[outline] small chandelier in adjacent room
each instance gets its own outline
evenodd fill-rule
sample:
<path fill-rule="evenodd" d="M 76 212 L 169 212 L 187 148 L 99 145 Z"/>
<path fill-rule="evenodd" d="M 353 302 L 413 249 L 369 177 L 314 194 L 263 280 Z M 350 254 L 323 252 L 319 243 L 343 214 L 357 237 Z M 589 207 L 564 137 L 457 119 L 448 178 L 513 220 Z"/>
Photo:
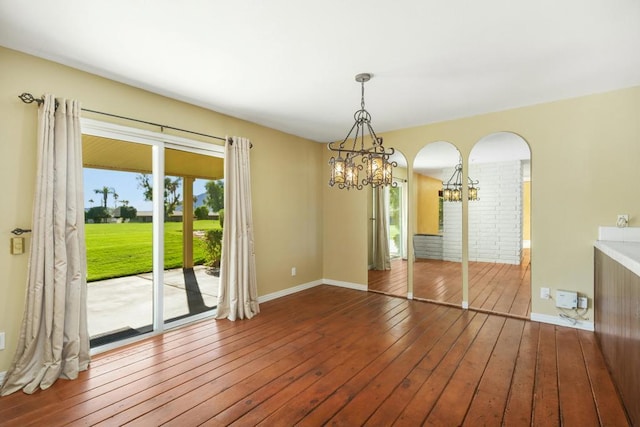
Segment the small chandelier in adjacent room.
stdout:
<path fill-rule="evenodd" d="M 462 158 L 456 166 L 453 174 L 446 184 L 444 184 L 442 193 L 443 201 L 450 202 L 458 202 L 462 201 Z M 468 177 L 468 200 L 473 201 L 478 200 L 478 193 L 479 187 L 477 187 L 480 181 L 476 180 L 475 181 Z"/>
<path fill-rule="evenodd" d="M 352 188 L 361 189 L 366 185 L 374 187 L 390 185 L 396 187 L 397 183 L 393 182 L 393 167 L 397 166 L 396 162 L 389 159 L 395 153 L 393 148 L 386 149 L 383 145 L 383 139 L 376 135 L 371 125 L 371 114 L 365 109 L 364 92 L 364 83 L 370 80 L 372 76 L 369 72 L 356 75 L 355 80 L 361 84 L 361 109 L 354 113 L 355 122 L 343 142 L 333 142 L 328 144 L 329 151 L 337 152 L 337 156 L 332 157 L 329 162 L 331 169 L 331 176 L 328 185 L 348 190 Z M 367 143 L 364 136 L 368 132 L 371 142 Z M 361 181 L 359 179 L 361 170 L 364 174 Z M 352 137 L 352 142 L 346 142 Z"/>

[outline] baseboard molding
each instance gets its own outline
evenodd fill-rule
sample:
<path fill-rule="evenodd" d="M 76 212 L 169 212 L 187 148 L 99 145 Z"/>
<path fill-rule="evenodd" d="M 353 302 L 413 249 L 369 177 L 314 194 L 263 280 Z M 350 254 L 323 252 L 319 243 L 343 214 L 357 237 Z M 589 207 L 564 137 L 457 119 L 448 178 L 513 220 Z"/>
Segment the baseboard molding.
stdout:
<path fill-rule="evenodd" d="M 289 295 L 305 290 L 315 287 L 324 283 L 323 279 L 310 282 L 306 283 L 289 288 L 285 289 L 272 293 L 261 296 L 258 298 L 258 302 L 263 303 L 275 299 Z"/>
<path fill-rule="evenodd" d="M 352 289 L 362 291 L 367 291 L 368 287 L 364 285 L 347 282 L 333 280 L 331 279 L 322 279 L 313 281 L 275 292 L 258 297 L 258 302 L 262 303 L 299 292 L 324 284 Z"/>
<path fill-rule="evenodd" d="M 575 320 L 575 324 L 568 319 L 562 318 L 558 316 L 548 315 L 536 313 L 531 313 L 531 320 L 554 325 L 569 327 L 582 330 L 593 331 L 595 330 L 593 322 L 586 321 L 582 320 Z"/>
<path fill-rule="evenodd" d="M 339 281 L 331 279 L 322 279 L 322 283 L 325 284 L 340 287 L 357 290 L 362 291 L 367 291 L 369 286 L 365 285 L 348 282 Z"/>

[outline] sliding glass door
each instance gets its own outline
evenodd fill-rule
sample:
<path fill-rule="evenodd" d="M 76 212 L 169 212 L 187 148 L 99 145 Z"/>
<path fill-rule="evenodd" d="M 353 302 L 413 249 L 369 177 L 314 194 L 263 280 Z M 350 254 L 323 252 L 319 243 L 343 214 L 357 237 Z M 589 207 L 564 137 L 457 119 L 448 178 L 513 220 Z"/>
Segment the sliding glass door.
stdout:
<path fill-rule="evenodd" d="M 103 346 L 144 334 L 155 332 L 212 314 L 217 300 L 217 284 L 216 257 L 220 247 L 214 244 L 221 233 L 220 215 L 223 209 L 216 201 L 223 188 L 223 147 L 94 121 L 84 120 L 83 125 L 83 148 L 88 277 L 88 319 L 92 348 Z"/>

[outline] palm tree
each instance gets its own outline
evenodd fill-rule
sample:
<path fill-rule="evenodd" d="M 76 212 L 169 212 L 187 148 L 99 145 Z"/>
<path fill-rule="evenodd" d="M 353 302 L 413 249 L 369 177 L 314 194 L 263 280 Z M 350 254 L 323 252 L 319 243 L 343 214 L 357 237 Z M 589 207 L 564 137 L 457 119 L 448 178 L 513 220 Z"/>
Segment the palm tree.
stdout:
<path fill-rule="evenodd" d="M 114 188 L 104 186 L 103 188 L 99 189 L 94 189 L 94 193 L 103 195 L 102 196 L 103 201 L 102 206 L 105 208 L 107 208 L 108 195 L 111 194 L 116 194 Z"/>

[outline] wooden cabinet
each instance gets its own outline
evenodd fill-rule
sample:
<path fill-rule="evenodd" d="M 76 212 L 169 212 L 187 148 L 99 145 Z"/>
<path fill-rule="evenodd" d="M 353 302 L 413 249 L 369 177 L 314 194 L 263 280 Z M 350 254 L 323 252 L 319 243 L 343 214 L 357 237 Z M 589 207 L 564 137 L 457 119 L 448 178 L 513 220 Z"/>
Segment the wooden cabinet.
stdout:
<path fill-rule="evenodd" d="M 595 253 L 595 332 L 613 379 L 616 384 L 633 425 L 640 426 L 640 277 L 596 248 Z"/>

